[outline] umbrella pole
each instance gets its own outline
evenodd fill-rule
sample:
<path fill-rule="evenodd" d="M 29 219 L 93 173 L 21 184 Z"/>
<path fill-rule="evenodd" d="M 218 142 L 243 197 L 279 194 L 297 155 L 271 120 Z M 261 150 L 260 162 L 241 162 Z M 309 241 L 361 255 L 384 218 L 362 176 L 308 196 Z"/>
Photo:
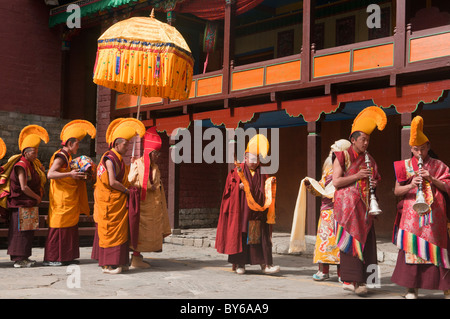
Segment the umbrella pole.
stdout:
<path fill-rule="evenodd" d="M 140 110 L 143 87 L 143 82 L 140 87 L 140 90 L 137 102 L 137 117 L 136 117 L 139 121 Z M 134 158 L 135 153 L 136 141 L 138 139 L 136 134 L 136 136 L 134 140 L 133 146 L 132 153 L 131 157 Z"/>

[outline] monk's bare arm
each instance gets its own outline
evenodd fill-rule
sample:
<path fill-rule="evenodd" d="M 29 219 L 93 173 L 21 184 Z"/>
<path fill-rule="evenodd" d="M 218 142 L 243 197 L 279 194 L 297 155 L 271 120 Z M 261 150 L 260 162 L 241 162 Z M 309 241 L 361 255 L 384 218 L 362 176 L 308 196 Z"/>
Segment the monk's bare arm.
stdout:
<path fill-rule="evenodd" d="M 110 160 L 106 160 L 105 162 L 108 174 L 109 183 L 111 187 L 117 190 L 128 194 L 129 190 L 120 182 L 116 180 L 114 170 L 113 164 Z"/>
<path fill-rule="evenodd" d="M 436 187 L 442 192 L 446 193 L 447 192 L 446 185 L 445 183 L 431 175 L 429 172 L 424 170 L 425 174 L 421 175 L 424 176 L 422 177 L 426 179 Z"/>
<path fill-rule="evenodd" d="M 401 183 L 396 182 L 395 184 L 394 193 L 395 196 L 399 196 L 400 197 L 405 195 L 412 189 L 416 187 L 415 183 L 411 183 L 413 182 L 403 185 L 399 184 Z"/>
<path fill-rule="evenodd" d="M 67 177 L 71 177 L 75 179 L 79 179 L 83 178 L 84 174 L 82 172 L 74 171 L 75 170 L 68 172 L 60 172 L 57 170 L 61 169 L 64 164 L 64 161 L 60 158 L 56 158 L 54 161 L 47 174 L 48 179 L 59 179 Z"/>

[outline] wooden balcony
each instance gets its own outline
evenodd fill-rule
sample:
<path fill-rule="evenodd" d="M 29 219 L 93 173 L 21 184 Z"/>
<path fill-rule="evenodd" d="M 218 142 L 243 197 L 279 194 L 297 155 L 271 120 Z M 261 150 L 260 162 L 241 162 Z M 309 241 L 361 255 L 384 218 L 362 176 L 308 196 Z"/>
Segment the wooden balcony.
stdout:
<path fill-rule="evenodd" d="M 157 98 L 143 98 L 141 109 L 141 116 L 150 126 L 156 117 L 165 117 L 159 115 L 155 116 L 158 112 L 171 110 L 180 115 L 188 115 L 193 113 L 210 111 L 238 106 L 254 105 L 250 102 L 240 103 L 245 97 L 246 101 L 254 99 L 256 104 L 261 103 L 261 99 L 268 102 L 273 102 L 290 94 L 297 96 L 325 96 L 333 93 L 334 88 L 342 85 L 351 86 L 355 84 L 365 83 L 365 89 L 383 86 L 392 87 L 396 85 L 399 77 L 403 79 L 412 76 L 420 77 L 421 73 L 441 73 L 450 67 L 450 24 L 442 27 L 424 30 L 412 33 L 409 26 L 402 32 L 397 33 L 390 37 L 383 38 L 315 51 L 313 44 L 311 49 L 296 55 L 235 67 L 231 64 L 229 68 L 194 76 L 189 99 L 184 101 L 173 101 Z M 118 94 L 113 117 L 126 116 L 137 112 L 136 105 L 137 97 Z M 303 65 L 305 61 L 309 61 L 308 65 Z"/>

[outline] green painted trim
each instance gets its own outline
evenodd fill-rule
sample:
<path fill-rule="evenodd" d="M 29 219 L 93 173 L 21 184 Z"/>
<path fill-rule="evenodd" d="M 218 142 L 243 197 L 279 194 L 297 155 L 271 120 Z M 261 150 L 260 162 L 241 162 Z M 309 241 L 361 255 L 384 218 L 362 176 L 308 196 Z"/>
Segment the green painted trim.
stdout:
<path fill-rule="evenodd" d="M 362 49 L 365 49 L 375 47 L 382 46 L 390 44 L 395 44 L 394 41 L 392 41 L 388 42 L 379 44 L 369 45 L 361 47 L 355 49 L 351 49 L 354 51 Z"/>
<path fill-rule="evenodd" d="M 300 63 L 301 61 L 300 57 L 299 59 L 290 60 L 288 61 L 281 62 L 269 64 L 265 67 L 269 67 L 279 65 L 290 63 L 299 61 Z"/>
<path fill-rule="evenodd" d="M 194 98 L 198 96 L 198 79 L 195 80 L 194 94 Z"/>
<path fill-rule="evenodd" d="M 50 28 L 55 26 L 59 24 L 66 23 L 69 16 L 73 14 L 73 12 L 66 12 L 68 5 L 73 4 L 80 4 L 80 17 L 82 18 L 89 15 L 93 15 L 101 11 L 110 10 L 121 6 L 128 5 L 133 6 L 144 1 L 141 0 L 108 0 L 92 1 L 92 3 L 83 5 L 81 0 L 79 1 L 74 1 L 68 4 L 63 5 L 50 10 L 49 25 Z M 62 12 L 57 13 L 57 12 L 62 10 Z"/>
<path fill-rule="evenodd" d="M 450 33 L 450 29 L 449 31 L 444 31 L 436 33 L 430 33 L 432 34 L 423 35 L 409 38 L 411 39 L 409 40 L 423 38 L 427 37 L 434 36 L 447 33 Z"/>
<path fill-rule="evenodd" d="M 407 57 L 408 61 L 406 62 L 409 63 L 407 64 L 412 63 L 411 60 L 410 53 L 411 55 L 411 39 L 408 40 L 407 51 Z"/>
<path fill-rule="evenodd" d="M 327 54 L 315 55 L 314 58 L 319 57 L 327 56 L 332 55 L 343 53 L 350 52 L 353 50 L 351 49 L 346 50 L 333 52 Z"/>

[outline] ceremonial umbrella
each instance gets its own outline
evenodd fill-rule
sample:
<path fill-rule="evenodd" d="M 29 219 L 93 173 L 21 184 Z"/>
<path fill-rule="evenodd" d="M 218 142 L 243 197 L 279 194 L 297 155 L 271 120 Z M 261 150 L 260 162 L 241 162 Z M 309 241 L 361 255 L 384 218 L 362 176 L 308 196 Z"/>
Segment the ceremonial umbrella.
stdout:
<path fill-rule="evenodd" d="M 133 17 L 114 24 L 103 33 L 98 40 L 98 47 L 93 78 L 94 83 L 113 89 L 119 92 L 138 96 L 138 109 L 137 116 L 139 116 L 141 96 L 168 98 L 172 100 L 184 100 L 188 98 L 191 87 L 193 72 L 193 58 L 189 47 L 180 33 L 173 27 L 154 18 L 154 9 L 149 17 Z"/>
<path fill-rule="evenodd" d="M 188 45 L 180 33 L 173 27 L 154 18 L 153 9 L 150 17 L 133 17 L 114 24 L 103 33 L 98 40 L 98 47 L 93 79 L 94 83 L 110 88 L 123 93 L 140 96 L 169 98 L 173 100 L 184 100 L 188 98 L 191 86 L 193 71 L 193 58 Z"/>

